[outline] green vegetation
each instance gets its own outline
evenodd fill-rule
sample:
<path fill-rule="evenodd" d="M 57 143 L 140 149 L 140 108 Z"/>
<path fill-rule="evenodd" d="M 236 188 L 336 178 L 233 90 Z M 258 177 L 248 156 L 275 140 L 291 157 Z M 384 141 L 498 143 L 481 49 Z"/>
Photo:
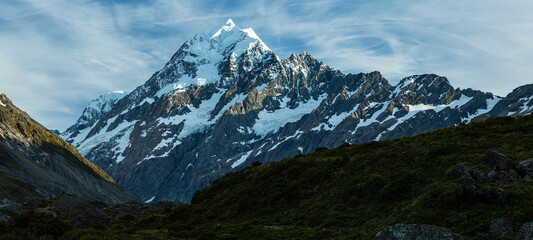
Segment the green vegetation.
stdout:
<path fill-rule="evenodd" d="M 177 207 L 165 214 L 151 214 L 138 217 L 122 216 L 119 222 L 110 226 L 102 226 L 84 230 L 76 229 L 66 231 L 60 239 L 109 239 L 371 239 L 380 230 L 395 223 L 422 223 L 446 227 L 457 233 L 476 239 L 495 238 L 489 234 L 490 221 L 497 217 L 504 217 L 518 225 L 533 220 L 533 181 L 520 180 L 511 184 L 498 186 L 506 191 L 502 200 L 492 203 L 470 203 L 458 200 L 454 194 L 461 185 L 461 180 L 449 181 L 446 175 L 454 165 L 462 162 L 468 167 L 485 171 L 490 170 L 483 163 L 483 156 L 493 148 L 518 161 L 533 157 L 533 115 L 524 117 L 510 118 L 496 118 L 395 140 L 350 145 L 346 144 L 331 150 L 324 149 L 308 155 L 302 155 L 263 165 L 258 164 L 214 181 L 212 186 L 197 193 L 190 204 Z M 23 231 L 11 223 L 4 233 Z M 483 187 L 496 187 L 492 183 Z"/>
<path fill-rule="evenodd" d="M 1 172 L 0 175 L 0 199 L 5 198 L 15 200 L 21 199 L 23 197 L 37 197 L 41 195 L 34 191 L 35 187 L 29 182 L 23 179 L 14 176 L 7 173 Z"/>
<path fill-rule="evenodd" d="M 68 230 L 72 229 L 69 222 L 53 217 L 49 217 L 32 211 L 20 215 L 16 215 L 7 223 L 0 222 L 0 239 L 40 239 L 55 239 L 63 235 Z"/>

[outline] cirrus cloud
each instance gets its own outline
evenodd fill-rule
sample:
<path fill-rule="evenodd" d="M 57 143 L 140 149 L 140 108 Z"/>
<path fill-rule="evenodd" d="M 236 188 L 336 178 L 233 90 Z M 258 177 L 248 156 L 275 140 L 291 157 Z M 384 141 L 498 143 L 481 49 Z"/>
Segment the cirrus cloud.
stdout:
<path fill-rule="evenodd" d="M 469 87 L 504 95 L 515 87 L 531 82 L 533 55 L 533 17 L 530 13 L 533 3 L 521 0 L 502 1 L 488 0 L 409 1 L 405 0 L 347 1 L 226 1 L 187 1 L 163 0 L 139 1 L 75 0 L 70 1 L 9 0 L 0 2 L 0 91 L 4 92 L 20 107 L 47 127 L 63 130 L 76 120 L 87 103 L 102 93 L 114 90 L 131 90 L 145 81 L 166 62 L 184 41 L 231 18 L 240 26 L 251 26 L 273 51 L 283 58 L 294 52 L 306 51 L 327 64 L 348 73 L 379 71 L 393 83 L 399 79 L 408 75 L 431 72 L 447 76 L 455 87 Z"/>

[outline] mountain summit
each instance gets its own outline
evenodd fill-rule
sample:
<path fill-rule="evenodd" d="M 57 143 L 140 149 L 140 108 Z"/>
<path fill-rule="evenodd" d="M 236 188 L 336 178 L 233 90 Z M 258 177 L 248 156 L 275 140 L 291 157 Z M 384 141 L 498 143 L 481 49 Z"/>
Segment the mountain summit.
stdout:
<path fill-rule="evenodd" d="M 292 55 L 282 60 L 264 44 L 251 28 L 241 29 L 229 19 L 224 25 L 204 34 L 198 34 L 183 44 L 162 69 L 153 74 L 147 82 L 115 102 L 109 111 L 103 110 L 90 116 L 98 116 L 89 124 L 76 124 L 61 136 L 78 147 L 83 155 L 109 173 L 119 183 L 134 191 L 144 200 L 177 200 L 188 203 L 196 191 L 209 185 L 210 181 L 231 172 L 249 166 L 253 161 L 267 162 L 313 151 L 318 147 L 335 147 L 344 143 L 359 143 L 385 139 L 392 139 L 468 122 L 474 119 L 501 114 L 519 115 L 533 110 L 531 98 L 533 91 L 527 88 L 510 100 L 475 90 L 454 88 L 445 77 L 432 74 L 417 75 L 404 78 L 398 85 L 392 86 L 379 72 L 352 74 L 345 74 L 326 65 L 305 52 Z M 506 106 L 513 105 L 513 111 L 505 111 Z M 498 113 L 492 112 L 499 105 Z"/>
<path fill-rule="evenodd" d="M 250 64 L 248 68 L 253 67 L 255 62 L 259 62 L 267 56 L 273 56 L 272 52 L 259 38 L 251 28 L 241 29 L 235 25 L 231 19 L 225 24 L 218 28 L 205 34 L 198 34 L 192 39 L 183 44 L 178 51 L 160 72 L 174 74 L 178 78 L 171 82 L 161 81 L 161 90 L 155 95 L 160 96 L 174 90 L 180 90 L 193 85 L 202 85 L 214 83 L 220 86 L 225 85 L 231 85 L 234 78 L 235 80 L 235 69 L 230 68 L 237 65 L 245 58 Z M 160 76 L 160 79 L 165 79 L 166 76 Z"/>
<path fill-rule="evenodd" d="M 204 37 L 205 38 L 209 37 L 209 40 L 213 41 L 218 44 L 219 49 L 225 50 L 228 47 L 232 47 L 233 43 L 240 42 L 246 40 L 238 49 L 243 50 L 242 47 L 246 47 L 246 44 L 259 44 L 262 48 L 271 51 L 257 35 L 252 28 L 241 29 L 235 25 L 231 19 L 228 19 L 225 24 L 207 33 Z"/>

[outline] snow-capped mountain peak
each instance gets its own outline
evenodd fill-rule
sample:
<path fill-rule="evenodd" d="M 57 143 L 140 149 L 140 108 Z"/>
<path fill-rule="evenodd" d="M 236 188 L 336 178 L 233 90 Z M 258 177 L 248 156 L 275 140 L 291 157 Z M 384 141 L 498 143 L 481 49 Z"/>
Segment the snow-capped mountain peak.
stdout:
<path fill-rule="evenodd" d="M 75 124 L 67 129 L 61 136 L 65 138 L 70 137 L 71 142 L 75 144 L 80 141 L 86 136 L 88 132 L 84 134 L 77 130 L 86 128 L 91 126 L 94 124 L 102 117 L 111 110 L 118 101 L 129 93 L 125 91 L 113 91 L 101 95 L 97 98 L 91 101 L 85 108 L 82 114 Z"/>
<path fill-rule="evenodd" d="M 87 124 L 92 120 L 110 111 L 116 102 L 125 96 L 129 92 L 121 91 L 114 91 L 104 94 L 100 95 L 97 99 L 92 100 L 86 107 L 83 112 L 82 117 L 78 121 L 82 124 Z"/>
<path fill-rule="evenodd" d="M 214 31 L 215 33 L 211 35 L 210 39 L 216 38 L 226 34 L 233 31 L 234 29 L 238 28 L 235 24 L 231 19 L 228 19 L 226 23 L 223 25 L 216 28 L 215 29 Z M 213 29 L 212 31 L 209 32 L 213 32 Z M 209 33 L 208 34 L 209 36 Z"/>
<path fill-rule="evenodd" d="M 491 94 L 469 89 L 454 88 L 445 77 L 432 74 L 417 75 L 405 78 L 394 87 L 378 72 L 353 74 L 344 74 L 303 52 L 281 60 L 265 45 L 251 28 L 241 29 L 229 19 L 225 24 L 185 42 L 164 67 L 153 75 L 147 82 L 117 102 L 108 113 L 100 116 L 94 124 L 74 125 L 65 137 L 79 148 L 80 152 L 107 171 L 120 183 L 134 191 L 144 200 L 177 200 L 188 202 L 196 191 L 208 185 L 210 181 L 236 169 L 244 168 L 254 161 L 268 162 L 302 153 L 308 153 L 320 146 L 335 147 L 345 142 L 365 142 L 402 137 L 467 122 L 500 109 L 504 115 L 533 112 L 533 88 L 523 88 L 506 101 Z"/>
<path fill-rule="evenodd" d="M 242 29 L 235 25 L 235 23 L 229 18 L 225 24 L 220 26 L 200 37 L 200 40 L 209 39 L 209 42 L 213 45 L 211 46 L 215 48 L 221 53 L 233 50 L 236 58 L 244 51 L 248 49 L 253 45 L 257 45 L 266 50 L 270 50 L 266 44 L 262 41 L 251 27 Z M 232 48 L 234 49 L 227 49 Z"/>
<path fill-rule="evenodd" d="M 155 79 L 149 80 L 150 88 L 155 88 L 157 97 L 182 91 L 189 86 L 199 86 L 211 84 L 215 84 L 221 87 L 226 87 L 232 85 L 238 74 L 245 74 L 253 69 L 256 64 L 264 62 L 265 59 L 279 59 L 257 35 L 252 28 L 241 29 L 230 19 L 223 25 L 213 30 L 203 34 L 198 34 L 192 39 L 183 44 L 181 47 L 163 69 L 156 73 Z M 244 62 L 246 62 L 246 68 L 238 69 L 237 66 Z"/>

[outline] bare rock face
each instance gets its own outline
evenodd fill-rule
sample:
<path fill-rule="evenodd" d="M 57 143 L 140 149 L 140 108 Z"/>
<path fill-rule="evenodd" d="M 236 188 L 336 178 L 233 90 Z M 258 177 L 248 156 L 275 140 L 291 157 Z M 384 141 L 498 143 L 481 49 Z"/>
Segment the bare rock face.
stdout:
<path fill-rule="evenodd" d="M 511 236 L 513 232 L 513 230 L 514 224 L 510 221 L 509 221 L 504 218 L 496 218 L 491 221 L 490 227 L 489 229 L 490 233 L 502 236 Z"/>
<path fill-rule="evenodd" d="M 521 227 L 515 239 L 518 240 L 532 240 L 533 238 L 533 222 L 527 222 L 529 223 L 524 223 Z"/>
<path fill-rule="evenodd" d="M 477 182 L 483 184 L 483 183 L 487 183 L 489 180 L 485 173 L 482 172 L 476 169 L 471 169 L 473 170 L 469 170 L 469 173 L 472 178 Z"/>
<path fill-rule="evenodd" d="M 0 213 L 0 222 L 5 222 L 10 221 L 8 220 L 12 218 L 10 216 L 3 213 Z"/>
<path fill-rule="evenodd" d="M 506 171 L 496 171 L 494 170 L 488 173 L 487 175 L 490 180 L 490 182 L 493 182 L 497 184 L 508 184 L 512 183 L 520 178 L 520 177 L 516 170 L 512 169 L 514 170 Z"/>
<path fill-rule="evenodd" d="M 461 178 L 466 179 L 472 179 L 472 177 L 471 175 L 464 164 L 463 163 L 459 163 L 461 164 L 456 165 L 448 175 L 448 179 L 453 180 Z"/>
<path fill-rule="evenodd" d="M 517 180 L 521 177 L 517 168 L 517 164 L 512 160 L 503 154 L 495 150 L 494 150 L 485 155 L 484 163 L 488 166 L 492 168 L 492 171 L 487 174 L 489 181 L 498 184 L 508 184 L 513 182 Z"/>
<path fill-rule="evenodd" d="M 485 155 L 484 162 L 484 164 L 492 168 L 496 171 L 503 171 L 516 168 L 516 163 L 515 163 L 509 158 L 503 154 L 495 150 L 494 150 Z"/>
<path fill-rule="evenodd" d="M 459 189 L 455 193 L 455 198 L 456 202 L 461 203 L 466 203 L 473 204 L 481 202 L 484 203 L 491 203 L 495 202 L 499 199 L 498 190 L 489 190 L 484 188 L 472 179 L 464 179 L 462 184 Z"/>
<path fill-rule="evenodd" d="M 526 177 L 526 179 L 531 180 L 533 177 L 533 159 L 529 159 L 519 162 L 517 167 L 519 174 Z"/>
<path fill-rule="evenodd" d="M 241 169 L 256 161 L 264 163 L 313 151 L 319 147 L 333 148 L 345 143 L 361 143 L 385 139 L 392 139 L 465 123 L 490 112 L 502 98 L 476 90 L 453 88 L 445 77 L 432 74 L 417 75 L 404 78 L 394 87 L 378 72 L 353 74 L 345 74 L 317 60 L 307 53 L 293 54 L 286 59 L 281 59 L 264 44 L 251 28 L 242 29 L 229 21 L 208 34 L 199 34 L 183 44 L 166 65 L 145 83 L 113 103 L 111 108 L 90 116 L 99 116 L 88 121 L 82 118 L 61 136 L 76 146 L 83 155 L 106 171 L 118 182 L 134 192 L 145 201 L 150 199 L 189 202 L 196 191 L 208 186 L 211 181 L 233 171 Z M 523 89 L 520 96 L 533 95 L 533 90 Z"/>
<path fill-rule="evenodd" d="M 138 199 L 133 193 L 125 190 L 114 182 L 102 169 L 87 160 L 70 144 L 32 119 L 24 112 L 17 108 L 4 94 L 0 94 L 0 183 L 0 199 L 18 200 L 23 198 L 48 196 L 54 194 L 67 193 L 88 200 L 94 200 L 112 203 L 124 202 Z M 11 207 L 11 203 L 0 204 L 1 208 Z"/>
<path fill-rule="evenodd" d="M 374 239 L 377 240 L 442 240 L 460 240 L 464 239 L 463 237 L 450 231 L 450 230 L 445 228 L 436 226 L 421 224 L 395 224 L 397 225 L 390 226 L 379 232 L 375 235 Z"/>

